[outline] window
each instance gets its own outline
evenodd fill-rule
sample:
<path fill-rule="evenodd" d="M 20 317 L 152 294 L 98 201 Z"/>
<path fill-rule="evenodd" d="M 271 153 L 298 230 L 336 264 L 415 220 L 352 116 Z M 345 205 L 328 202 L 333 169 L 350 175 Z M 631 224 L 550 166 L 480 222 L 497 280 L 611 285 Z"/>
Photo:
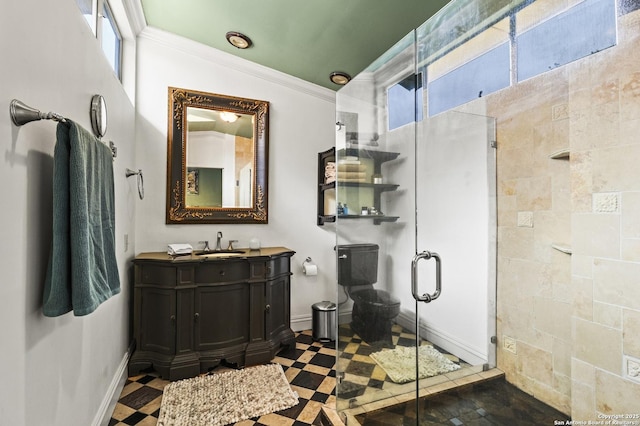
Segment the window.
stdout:
<path fill-rule="evenodd" d="M 598 52 L 616 44 L 616 20 L 615 3 L 611 0 L 586 0 L 565 12 L 551 18 L 518 35 L 516 39 L 518 57 L 517 61 L 518 73 L 518 81 L 522 81 L 571 62 Z"/>
<path fill-rule="evenodd" d="M 105 1 L 103 4 L 103 9 L 101 27 L 101 43 L 102 49 L 119 79 L 121 79 L 121 54 L 122 38 L 108 3 Z"/>
<path fill-rule="evenodd" d="M 107 0 L 75 0 L 87 23 L 98 40 L 107 59 L 119 79 L 121 79 L 121 75 L 122 65 L 121 61 L 122 55 L 122 37 L 111 9 Z M 99 16 L 95 11 L 101 10 Z"/>
<path fill-rule="evenodd" d="M 429 83 L 428 88 L 428 111 L 430 117 L 478 98 L 497 91 L 510 85 L 510 48 L 508 43 L 504 43 Z"/>
<path fill-rule="evenodd" d="M 389 88 L 387 92 L 388 106 L 388 121 L 389 130 L 395 129 L 410 123 L 422 120 L 422 103 L 422 73 L 415 75 L 411 75 Z"/>
<path fill-rule="evenodd" d="M 95 35 L 96 32 L 96 23 L 95 16 L 96 4 L 96 0 L 76 0 L 76 2 L 87 23 L 92 30 Z"/>

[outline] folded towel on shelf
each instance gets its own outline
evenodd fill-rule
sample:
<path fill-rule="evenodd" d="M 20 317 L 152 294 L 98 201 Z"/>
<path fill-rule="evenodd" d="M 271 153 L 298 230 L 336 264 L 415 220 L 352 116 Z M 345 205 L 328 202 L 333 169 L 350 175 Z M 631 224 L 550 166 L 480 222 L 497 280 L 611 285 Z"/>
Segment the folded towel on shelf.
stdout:
<path fill-rule="evenodd" d="M 57 140 L 54 150 L 53 193 L 53 223 L 52 246 L 44 287 L 43 312 L 45 316 L 60 316 L 72 310 L 77 317 L 91 313 L 103 302 L 120 292 L 120 284 L 115 253 L 115 213 L 113 159 L 111 150 L 88 131 L 72 121 L 57 124 Z"/>
<path fill-rule="evenodd" d="M 345 164 L 339 164 L 338 167 L 338 172 L 365 172 L 366 170 L 366 166 L 362 164 L 353 164 L 347 163 Z"/>
<path fill-rule="evenodd" d="M 343 183 L 363 183 L 367 182 L 365 178 L 339 178 L 339 181 Z"/>
<path fill-rule="evenodd" d="M 337 175 L 338 176 L 338 180 L 349 179 L 363 179 L 363 181 L 366 177 L 366 173 L 364 172 L 341 172 L 339 171 Z"/>

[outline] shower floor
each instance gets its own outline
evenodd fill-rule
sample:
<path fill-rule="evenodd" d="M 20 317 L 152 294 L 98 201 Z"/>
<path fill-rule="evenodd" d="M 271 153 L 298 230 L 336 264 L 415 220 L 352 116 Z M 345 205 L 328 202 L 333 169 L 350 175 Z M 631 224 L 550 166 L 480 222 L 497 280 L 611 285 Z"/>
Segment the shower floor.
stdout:
<path fill-rule="evenodd" d="M 567 420 L 567 416 L 513 386 L 505 381 L 503 372 L 495 368 L 487 371 L 481 366 L 473 366 L 424 340 L 422 344 L 432 345 L 453 362 L 461 366 L 459 370 L 420 380 L 419 387 L 421 425 L 443 424 L 450 425 L 510 425 L 514 424 L 529 425 L 553 424 L 555 420 Z M 373 346 L 366 343 L 345 324 L 339 327 L 337 363 L 337 376 L 343 376 L 336 389 L 336 406 L 345 425 L 378 426 L 416 425 L 416 381 L 402 384 L 394 383 L 369 355 L 382 349 L 398 346 L 415 346 L 415 335 L 396 324 L 392 330 L 392 345 Z"/>
<path fill-rule="evenodd" d="M 415 381 L 399 384 L 392 381 L 385 372 L 369 355 L 384 348 L 392 349 L 398 346 L 415 346 L 415 334 L 407 331 L 397 324 L 392 327 L 392 344 L 378 345 L 371 345 L 362 340 L 358 335 L 352 332 L 349 324 L 339 325 L 338 340 L 337 372 L 343 372 L 342 379 L 337 388 L 337 407 L 339 411 L 363 406 L 375 402 L 383 405 L 385 401 L 391 404 L 398 403 L 398 399 L 404 396 L 409 400 L 415 395 L 416 387 Z M 424 389 L 482 372 L 482 366 L 472 366 L 459 358 L 423 340 L 423 344 L 432 345 L 449 359 L 462 367 L 456 371 L 420 380 L 420 387 Z"/>
<path fill-rule="evenodd" d="M 420 400 L 420 425 L 432 425 L 436 424 L 449 425 L 527 425 L 536 426 L 540 425 L 567 424 L 570 418 L 562 413 L 536 400 L 531 396 L 511 385 L 503 379 L 496 379 L 459 388 Z M 364 426 L 381 426 L 416 425 L 416 404 L 414 400 L 406 403 L 378 410 L 356 415 L 357 424 Z"/>

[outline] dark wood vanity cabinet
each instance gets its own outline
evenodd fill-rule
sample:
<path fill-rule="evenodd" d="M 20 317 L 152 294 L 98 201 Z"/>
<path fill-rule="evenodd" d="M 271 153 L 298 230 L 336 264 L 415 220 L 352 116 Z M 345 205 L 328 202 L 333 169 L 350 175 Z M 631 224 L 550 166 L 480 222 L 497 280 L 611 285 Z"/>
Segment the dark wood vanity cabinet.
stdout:
<path fill-rule="evenodd" d="M 290 260 L 294 252 L 281 246 L 250 251 L 231 257 L 207 257 L 195 255 L 171 257 L 164 253 L 142 253 L 133 260 L 135 272 L 134 293 L 134 334 L 136 348 L 129 362 L 129 375 L 139 374 L 141 370 L 152 367 L 166 379 L 175 380 L 195 376 L 225 362 L 241 367 L 269 362 L 282 347 L 295 344 L 295 336 L 290 327 Z"/>

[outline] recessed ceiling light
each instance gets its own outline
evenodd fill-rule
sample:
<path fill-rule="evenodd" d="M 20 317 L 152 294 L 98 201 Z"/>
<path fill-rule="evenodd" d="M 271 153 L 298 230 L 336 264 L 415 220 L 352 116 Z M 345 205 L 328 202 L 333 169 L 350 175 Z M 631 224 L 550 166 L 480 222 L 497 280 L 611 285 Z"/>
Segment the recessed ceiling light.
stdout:
<path fill-rule="evenodd" d="M 240 49 L 244 49 L 249 48 L 252 44 L 250 38 L 245 35 L 238 32 L 226 32 L 226 38 L 229 43 L 235 47 Z"/>
<path fill-rule="evenodd" d="M 335 71 L 330 74 L 330 80 L 334 83 L 338 85 L 344 85 L 348 83 L 351 79 L 351 76 L 348 74 L 343 72 Z"/>

